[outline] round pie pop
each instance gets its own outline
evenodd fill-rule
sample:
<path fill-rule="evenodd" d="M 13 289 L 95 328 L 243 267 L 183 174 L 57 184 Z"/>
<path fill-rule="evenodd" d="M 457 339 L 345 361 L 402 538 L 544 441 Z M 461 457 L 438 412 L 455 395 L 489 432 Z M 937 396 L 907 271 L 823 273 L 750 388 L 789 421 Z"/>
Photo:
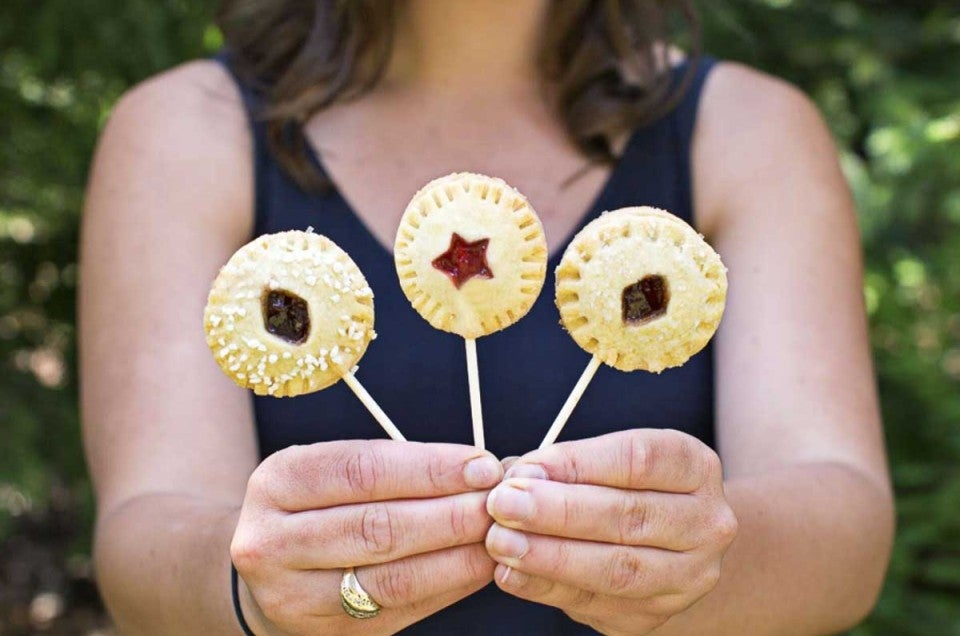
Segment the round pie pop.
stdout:
<path fill-rule="evenodd" d="M 626 371 L 643 370 L 656 373 L 681 365 L 706 346 L 718 327 L 724 310 L 727 287 L 726 270 L 717 254 L 692 227 L 672 214 L 651 207 L 630 207 L 606 213 L 589 224 L 576 235 L 566 250 L 556 272 L 556 301 L 563 324 L 577 344 L 593 356 L 544 439 L 541 448 L 554 442 L 601 363 Z"/>
<path fill-rule="evenodd" d="M 543 286 L 546 270 L 547 246 L 539 218 L 524 196 L 500 179 L 469 173 L 457 173 L 434 180 L 417 192 L 403 213 L 395 244 L 395 261 L 401 287 L 415 309 L 435 328 L 461 335 L 465 341 L 475 444 L 484 447 L 475 339 L 508 327 L 524 316 L 533 305 Z"/>
<path fill-rule="evenodd" d="M 371 340 L 375 339 L 373 293 L 362 273 L 349 256 L 331 240 L 308 230 L 283 232 L 259 237 L 237 250 L 221 269 L 210 290 L 204 316 L 207 343 L 220 367 L 235 383 L 260 395 L 283 397 L 300 395 L 327 388 L 342 378 L 392 438 L 402 440 L 403 436 L 353 375 L 357 364 Z"/>

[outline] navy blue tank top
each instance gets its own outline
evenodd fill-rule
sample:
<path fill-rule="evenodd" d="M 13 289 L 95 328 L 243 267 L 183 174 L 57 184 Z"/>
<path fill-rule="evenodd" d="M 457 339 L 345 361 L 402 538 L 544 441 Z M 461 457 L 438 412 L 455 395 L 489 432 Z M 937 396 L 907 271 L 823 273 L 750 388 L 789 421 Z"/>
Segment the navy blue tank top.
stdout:
<path fill-rule="evenodd" d="M 255 157 L 255 235 L 312 227 L 347 251 L 365 275 L 374 292 L 377 337 L 359 363 L 358 378 L 409 440 L 473 444 L 463 339 L 432 328 L 412 307 L 399 287 L 392 254 L 370 232 L 336 188 L 321 194 L 304 192 L 268 152 L 265 125 L 258 119 L 260 97 L 234 73 L 226 53 L 218 57 L 238 82 L 250 118 Z M 526 317 L 513 326 L 477 341 L 487 448 L 499 457 L 523 454 L 536 448 L 590 358 L 558 324 L 559 316 L 554 303 L 554 272 L 566 243 L 550 255 L 543 292 Z M 708 346 L 685 365 L 656 375 L 643 372 L 625 373 L 602 365 L 558 440 L 585 438 L 631 428 L 672 428 L 690 433 L 712 446 L 714 441 L 713 346 Z M 700 60 L 693 82 L 678 106 L 656 122 L 634 132 L 601 192 L 583 215 L 577 230 L 606 210 L 646 204 L 666 209 L 694 225 L 691 185 L 691 143 L 701 90 L 714 59 Z M 294 398 L 253 397 L 261 456 L 289 446 L 335 440 L 385 437 L 379 426 L 343 382 L 322 391 Z M 592 629 L 571 621 L 560 610 L 511 597 L 492 585 L 405 630 L 404 634 L 595 634 Z M 323 174 L 321 158 L 311 150 L 310 161 Z M 462 167 L 451 164 L 446 172 L 456 172 Z"/>

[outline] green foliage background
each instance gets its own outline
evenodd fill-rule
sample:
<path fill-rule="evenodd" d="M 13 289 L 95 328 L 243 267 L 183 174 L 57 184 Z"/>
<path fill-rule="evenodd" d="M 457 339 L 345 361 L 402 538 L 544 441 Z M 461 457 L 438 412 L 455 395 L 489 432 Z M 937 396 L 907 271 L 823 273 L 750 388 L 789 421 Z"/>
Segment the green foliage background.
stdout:
<path fill-rule="evenodd" d="M 701 2 L 708 50 L 721 57 L 742 61 L 793 81 L 816 99 L 840 146 L 844 168 L 857 198 L 868 267 L 865 285 L 899 512 L 898 537 L 889 578 L 877 611 L 855 634 L 960 634 L 960 89 L 960 14 L 954 1 L 924 0 L 908 2 L 781 0 Z M 88 164 L 97 135 L 118 95 L 138 80 L 188 59 L 207 55 L 220 45 L 220 36 L 210 24 L 211 0 L 6 0 L 0 4 L 0 629 L 29 630 L 19 604 L 52 587 L 64 594 L 67 611 L 82 601 L 70 581 L 88 576 L 91 500 L 78 431 L 74 310 L 77 228 Z M 16 547 L 46 532 L 57 545 L 44 566 L 64 569 L 62 576 L 15 573 L 5 564 L 23 551 Z"/>

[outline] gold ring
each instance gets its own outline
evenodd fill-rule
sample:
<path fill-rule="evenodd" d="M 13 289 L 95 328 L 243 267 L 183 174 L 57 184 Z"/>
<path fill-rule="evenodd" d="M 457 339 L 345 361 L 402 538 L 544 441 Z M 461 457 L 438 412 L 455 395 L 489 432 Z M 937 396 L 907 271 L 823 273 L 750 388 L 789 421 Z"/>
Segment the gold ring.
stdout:
<path fill-rule="evenodd" d="M 355 618 L 364 619 L 376 617 L 381 612 L 381 606 L 375 601 L 370 596 L 362 587 L 357 578 L 353 567 L 345 568 L 340 587 L 341 606 L 347 614 Z"/>

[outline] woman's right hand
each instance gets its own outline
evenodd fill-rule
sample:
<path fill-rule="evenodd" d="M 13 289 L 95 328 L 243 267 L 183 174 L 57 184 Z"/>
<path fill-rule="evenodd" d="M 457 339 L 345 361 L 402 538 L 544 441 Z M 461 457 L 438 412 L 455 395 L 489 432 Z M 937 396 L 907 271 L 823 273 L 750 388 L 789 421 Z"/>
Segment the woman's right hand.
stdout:
<path fill-rule="evenodd" d="M 495 566 L 482 543 L 492 522 L 486 511 L 487 492 L 502 479 L 502 466 L 493 455 L 469 446 L 376 440 L 327 442 L 287 448 L 265 459 L 251 476 L 231 548 L 231 558 L 240 575 L 240 596 L 245 618 L 258 636 L 273 634 L 390 634 L 433 613 L 491 583 Z M 356 575 L 366 592 L 383 607 L 378 617 L 363 620 L 349 617 L 341 606 L 339 586 L 346 567 L 356 567 Z"/>

